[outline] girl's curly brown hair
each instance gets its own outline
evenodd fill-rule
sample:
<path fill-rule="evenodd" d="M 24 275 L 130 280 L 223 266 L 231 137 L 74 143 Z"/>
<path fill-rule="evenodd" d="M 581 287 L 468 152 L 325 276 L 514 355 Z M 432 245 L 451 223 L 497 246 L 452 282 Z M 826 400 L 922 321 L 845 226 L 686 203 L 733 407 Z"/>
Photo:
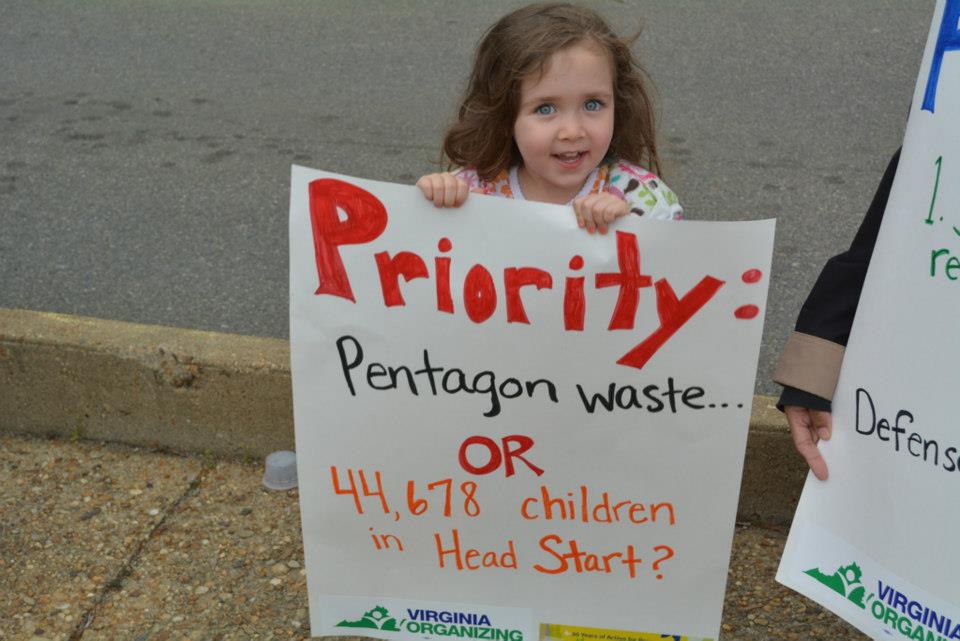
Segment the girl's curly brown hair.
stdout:
<path fill-rule="evenodd" d="M 474 167 L 480 177 L 490 180 L 522 159 L 512 136 L 519 105 L 521 81 L 530 74 L 540 73 L 551 54 L 584 41 L 595 44 L 609 54 L 613 72 L 614 94 L 614 135 L 606 157 L 642 165 L 659 174 L 661 170 L 656 143 L 653 103 L 645 85 L 650 80 L 629 49 L 636 37 L 619 38 L 596 11 L 564 3 L 540 3 L 521 8 L 503 17 L 488 30 L 479 45 L 466 92 L 459 109 L 457 121 L 447 130 L 443 142 L 443 154 L 451 165 Z"/>

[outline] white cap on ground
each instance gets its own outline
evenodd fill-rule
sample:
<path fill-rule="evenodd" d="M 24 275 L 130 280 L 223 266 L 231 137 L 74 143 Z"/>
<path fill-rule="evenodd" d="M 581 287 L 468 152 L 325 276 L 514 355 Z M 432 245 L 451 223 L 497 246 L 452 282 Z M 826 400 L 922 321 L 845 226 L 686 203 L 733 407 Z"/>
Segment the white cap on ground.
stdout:
<path fill-rule="evenodd" d="M 263 483 L 267 488 L 275 490 L 288 490 L 298 486 L 295 452 L 283 450 L 272 452 L 266 457 Z"/>

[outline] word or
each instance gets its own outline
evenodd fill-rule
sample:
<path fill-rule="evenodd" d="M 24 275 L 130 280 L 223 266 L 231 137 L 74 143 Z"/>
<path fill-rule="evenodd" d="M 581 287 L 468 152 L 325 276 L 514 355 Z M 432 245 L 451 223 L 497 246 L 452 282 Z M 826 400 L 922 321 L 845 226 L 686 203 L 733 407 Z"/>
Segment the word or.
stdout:
<path fill-rule="evenodd" d="M 955 622 L 948 616 L 942 614 L 918 601 L 914 600 L 892 587 L 878 580 L 878 599 L 871 604 L 871 611 L 874 617 L 893 627 L 906 637 L 913 639 L 933 639 L 933 631 L 943 636 L 937 639 L 960 639 L 960 622 Z M 924 627 L 929 630 L 924 635 Z M 918 625 L 912 625 L 911 620 Z"/>
<path fill-rule="evenodd" d="M 520 512 L 525 520 L 556 520 L 573 521 L 578 520 L 584 523 L 630 523 L 638 525 L 657 522 L 659 513 L 664 510 L 667 514 L 667 521 L 671 527 L 676 523 L 674 508 L 671 502 L 661 502 L 649 504 L 649 513 L 646 505 L 632 500 L 624 500 L 611 504 L 608 492 L 602 492 L 599 499 L 590 500 L 588 487 L 580 485 L 577 496 L 571 491 L 566 493 L 566 498 L 554 496 L 545 485 L 541 485 L 539 496 L 526 497 L 521 503 Z"/>
<path fill-rule="evenodd" d="M 394 390 L 404 388 L 417 397 L 426 384 L 434 397 L 441 392 L 452 395 L 460 392 L 485 396 L 490 406 L 482 414 L 487 417 L 499 416 L 502 408 L 501 398 L 514 399 L 524 395 L 531 399 L 540 387 L 552 402 L 558 403 L 556 384 L 546 379 L 523 381 L 510 377 L 499 382 L 494 372 L 486 370 L 476 373 L 471 378 L 460 368 L 445 368 L 431 364 L 429 351 L 424 349 L 422 355 L 422 367 L 414 370 L 404 365 L 386 366 L 378 362 L 372 362 L 367 365 L 365 379 L 369 388 L 378 391 Z M 336 344 L 345 382 L 352 396 L 357 396 L 352 371 L 363 363 L 364 351 L 359 341 L 354 336 L 344 335 L 337 339 Z"/>
<path fill-rule="evenodd" d="M 717 293 L 725 281 L 706 275 L 682 297 L 678 297 L 666 278 L 656 280 L 641 271 L 639 246 L 635 234 L 617 231 L 616 242 L 619 271 L 594 274 L 595 289 L 618 287 L 618 297 L 610 318 L 608 330 L 633 330 L 641 289 L 654 287 L 659 325 L 644 340 L 618 359 L 616 363 L 639 369 Z M 332 295 L 356 302 L 339 249 L 342 245 L 367 244 L 378 238 L 387 227 L 388 215 L 382 203 L 369 192 L 349 183 L 334 179 L 321 179 L 310 182 L 308 188 L 318 281 L 317 295 Z M 380 280 L 384 306 L 406 306 L 399 280 L 430 279 L 430 273 L 423 258 L 412 251 L 401 251 L 392 256 L 385 250 L 372 255 Z M 532 266 L 504 268 L 502 281 L 507 323 L 530 324 L 521 295 L 522 288 L 553 289 L 554 277 L 548 271 Z M 484 323 L 492 317 L 498 305 L 499 297 L 493 276 L 487 267 L 476 263 L 468 271 L 462 284 L 462 299 L 466 314 L 474 324 Z M 583 331 L 586 310 L 585 276 L 566 276 L 562 314 L 565 331 Z M 439 255 L 433 259 L 437 312 L 455 314 L 450 278 L 452 258 L 444 255 L 452 250 L 452 241 L 443 237 L 438 243 Z M 584 267 L 583 257 L 576 255 L 568 263 L 574 273 Z M 341 220 L 340 210 L 347 214 Z"/>
<path fill-rule="evenodd" d="M 868 437 L 875 433 L 879 440 L 885 442 L 893 441 L 895 452 L 901 452 L 901 436 L 906 434 L 906 428 L 901 426 L 901 421 L 912 424 L 915 416 L 909 411 L 904 409 L 898 410 L 892 425 L 886 418 L 877 418 L 877 411 L 872 397 L 866 389 L 859 387 L 856 391 L 855 428 L 857 433 Z M 925 463 L 932 459 L 932 465 L 942 467 L 946 472 L 960 471 L 960 460 L 957 456 L 958 451 L 957 447 L 948 447 L 943 452 L 944 463 L 940 464 L 940 446 L 936 440 L 924 438 L 916 432 L 912 432 L 905 438 L 906 444 L 905 451 L 915 458 L 921 457 Z"/>
<path fill-rule="evenodd" d="M 946 52 L 960 49 L 960 0 L 946 0 L 946 3 L 937 40 L 934 51 L 922 105 L 922 109 L 934 113 L 937 88 L 943 59 Z"/>
<path fill-rule="evenodd" d="M 578 383 L 576 387 L 581 401 L 586 411 L 590 414 L 595 413 L 599 407 L 608 412 L 619 410 L 645 410 L 651 413 L 658 413 L 669 407 L 670 413 L 677 414 L 680 404 L 689 409 L 699 410 L 704 408 L 729 407 L 729 403 L 717 403 L 695 402 L 705 395 L 704 388 L 697 386 L 677 388 L 673 377 L 669 377 L 663 390 L 659 384 L 646 385 L 641 388 L 631 385 L 620 385 L 610 383 L 605 394 L 596 392 L 588 393 Z M 735 406 L 741 409 L 744 404 L 740 403 Z"/>
<path fill-rule="evenodd" d="M 458 490 L 454 490 L 454 479 L 447 478 L 425 484 L 426 498 L 417 496 L 418 491 L 416 482 L 410 479 L 406 483 L 406 510 L 412 516 L 420 516 L 432 508 L 431 512 L 439 511 L 444 517 L 448 518 L 454 515 L 454 506 L 458 507 L 457 512 L 469 517 L 479 516 L 481 509 L 476 497 L 478 487 L 475 481 L 467 481 L 459 483 Z M 383 514 L 391 514 L 391 508 L 383 489 L 381 473 L 378 469 L 373 472 L 373 483 L 370 482 L 368 473 L 361 468 L 355 471 L 351 468 L 346 469 L 346 482 L 336 466 L 330 467 L 333 492 L 337 495 L 351 496 L 357 513 L 361 515 L 365 513 L 363 498 L 377 498 Z M 394 511 L 394 520 L 399 520 L 400 515 L 399 511 Z M 435 501 L 430 503 L 431 498 Z"/>
<path fill-rule="evenodd" d="M 458 455 L 459 463 L 464 470 L 472 474 L 479 475 L 489 474 L 499 468 L 502 461 L 505 471 L 505 476 L 509 477 L 515 474 L 513 459 L 519 459 L 538 476 L 543 474 L 544 470 L 535 465 L 521 455 L 533 447 L 534 443 L 533 439 L 528 436 L 520 435 L 511 435 L 502 438 L 500 445 L 489 437 L 479 435 L 468 437 L 461 445 Z M 481 446 L 488 454 L 487 462 L 479 466 L 473 464 L 468 455 L 468 451 L 471 446 Z M 503 453 L 501 456 L 501 445 Z"/>
<path fill-rule="evenodd" d="M 452 538 L 451 547 L 445 548 L 440 534 L 435 532 L 434 536 L 438 557 L 439 568 L 445 568 L 449 556 L 457 570 L 478 570 L 482 568 L 494 568 L 516 570 L 518 569 L 515 543 L 511 540 L 507 541 L 507 550 L 502 552 L 488 551 L 462 547 L 458 529 L 454 528 L 451 533 Z"/>

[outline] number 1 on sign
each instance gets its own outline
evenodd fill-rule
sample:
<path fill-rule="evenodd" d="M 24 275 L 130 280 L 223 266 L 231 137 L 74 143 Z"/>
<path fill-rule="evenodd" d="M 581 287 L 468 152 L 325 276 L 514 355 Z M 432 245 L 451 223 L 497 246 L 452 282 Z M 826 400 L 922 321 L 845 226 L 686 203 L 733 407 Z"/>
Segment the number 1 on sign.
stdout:
<path fill-rule="evenodd" d="M 935 162 L 937 169 L 934 188 L 930 206 L 928 216 L 924 223 L 929 225 L 933 225 L 933 213 L 935 205 L 938 189 L 940 178 L 943 157 L 940 155 Z"/>

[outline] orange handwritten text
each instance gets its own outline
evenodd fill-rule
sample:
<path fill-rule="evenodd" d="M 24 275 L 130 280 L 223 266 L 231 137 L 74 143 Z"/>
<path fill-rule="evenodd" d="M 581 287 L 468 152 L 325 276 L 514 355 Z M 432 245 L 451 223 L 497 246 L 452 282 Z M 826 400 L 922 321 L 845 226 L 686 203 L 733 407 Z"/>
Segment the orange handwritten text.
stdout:
<path fill-rule="evenodd" d="M 448 562 L 454 563 L 457 570 L 478 570 L 482 568 L 495 568 L 516 570 L 518 568 L 515 545 L 512 540 L 508 540 L 507 550 L 501 553 L 492 550 L 484 551 L 472 548 L 464 548 L 461 544 L 458 530 L 454 528 L 451 533 L 452 537 L 451 547 L 445 548 L 440 533 L 434 534 L 438 558 L 439 568 L 445 568 Z"/>
<path fill-rule="evenodd" d="M 602 492 L 598 497 L 591 497 L 587 486 L 580 486 L 576 493 L 572 491 L 566 492 L 565 497 L 552 494 L 546 485 L 541 485 L 539 495 L 525 498 L 521 503 L 520 512 L 525 520 L 558 520 L 603 523 L 608 524 L 626 522 L 638 524 L 654 523 L 665 520 L 672 527 L 676 522 L 674 508 L 671 502 L 659 502 L 648 505 L 628 499 L 612 502 L 607 491 Z"/>
<path fill-rule="evenodd" d="M 627 544 L 625 551 L 617 551 L 601 554 L 583 550 L 575 539 L 571 539 L 565 543 L 563 538 L 554 534 L 550 534 L 541 538 L 539 542 L 540 549 L 547 553 L 557 563 L 551 567 L 534 563 L 533 568 L 539 572 L 546 574 L 561 574 L 572 571 L 578 574 L 587 572 L 611 574 L 618 565 L 626 567 L 629 577 L 634 579 L 637 575 L 637 567 L 642 563 L 642 559 L 636 555 L 636 550 L 632 544 Z"/>
<path fill-rule="evenodd" d="M 427 512 L 449 518 L 460 513 L 468 517 L 478 517 L 481 509 L 477 496 L 478 486 L 475 481 L 465 481 L 458 484 L 451 478 L 445 478 L 419 486 L 415 480 L 406 480 L 406 512 L 411 516 L 418 517 Z M 334 494 L 350 497 L 357 514 L 364 515 L 366 510 L 365 503 L 371 503 L 385 514 L 393 514 L 394 521 L 400 521 L 401 511 L 392 508 L 385 492 L 382 476 L 379 470 L 370 471 L 361 469 L 346 468 L 346 475 L 336 466 L 330 467 L 332 489 Z M 377 499 L 375 503 L 369 499 Z"/>

